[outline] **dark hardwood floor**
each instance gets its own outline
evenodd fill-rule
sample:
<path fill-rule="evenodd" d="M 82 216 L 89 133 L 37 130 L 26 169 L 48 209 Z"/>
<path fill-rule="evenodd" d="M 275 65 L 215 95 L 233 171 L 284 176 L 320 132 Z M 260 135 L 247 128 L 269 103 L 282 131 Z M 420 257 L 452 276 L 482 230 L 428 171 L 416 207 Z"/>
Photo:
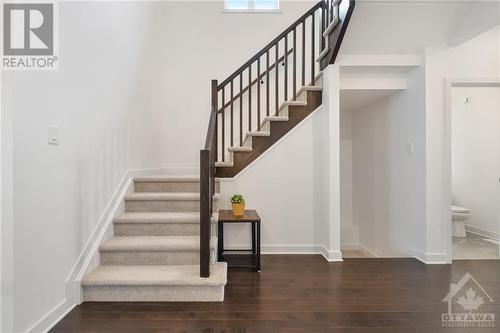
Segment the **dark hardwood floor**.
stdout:
<path fill-rule="evenodd" d="M 261 273 L 246 271 L 229 271 L 225 300 L 221 303 L 84 303 L 76 307 L 52 329 L 52 333 L 71 332 L 226 332 L 230 333 L 275 332 L 312 332 L 368 332 L 372 333 L 413 332 L 500 332 L 500 261 L 456 261 L 451 265 L 425 265 L 414 259 L 347 259 L 342 263 L 328 263 L 320 255 L 263 255 Z M 466 272 L 470 272 L 493 299 L 494 303 L 481 306 L 481 312 L 492 312 L 496 314 L 495 328 L 442 328 L 441 315 L 448 310 L 442 300 L 449 291 L 449 282 L 457 282 Z"/>

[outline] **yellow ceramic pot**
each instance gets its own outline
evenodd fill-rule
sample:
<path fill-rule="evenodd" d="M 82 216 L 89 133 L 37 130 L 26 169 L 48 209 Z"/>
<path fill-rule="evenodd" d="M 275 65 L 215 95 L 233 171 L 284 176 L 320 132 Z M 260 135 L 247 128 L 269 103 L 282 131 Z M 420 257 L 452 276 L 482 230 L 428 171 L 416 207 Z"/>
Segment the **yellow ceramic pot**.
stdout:
<path fill-rule="evenodd" d="M 233 215 L 236 216 L 243 216 L 244 214 L 245 207 L 245 203 L 238 204 L 234 204 L 233 202 L 232 207 Z"/>

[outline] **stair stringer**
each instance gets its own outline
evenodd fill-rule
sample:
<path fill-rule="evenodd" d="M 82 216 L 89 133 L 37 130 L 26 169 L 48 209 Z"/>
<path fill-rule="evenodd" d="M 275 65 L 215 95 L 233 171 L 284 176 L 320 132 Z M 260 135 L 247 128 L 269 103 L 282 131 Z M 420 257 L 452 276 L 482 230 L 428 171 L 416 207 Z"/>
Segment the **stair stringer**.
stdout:
<path fill-rule="evenodd" d="M 271 135 L 262 137 L 252 137 L 252 143 L 253 149 L 251 153 L 243 152 L 233 153 L 233 163 L 231 167 L 216 167 L 216 177 L 225 178 L 233 178 L 238 176 L 241 172 L 250 167 L 266 154 L 279 144 L 297 129 L 318 110 L 322 108 L 322 91 L 308 91 L 307 106 L 294 106 L 290 107 L 290 116 L 288 121 L 280 122 L 270 122 L 270 129 Z"/>

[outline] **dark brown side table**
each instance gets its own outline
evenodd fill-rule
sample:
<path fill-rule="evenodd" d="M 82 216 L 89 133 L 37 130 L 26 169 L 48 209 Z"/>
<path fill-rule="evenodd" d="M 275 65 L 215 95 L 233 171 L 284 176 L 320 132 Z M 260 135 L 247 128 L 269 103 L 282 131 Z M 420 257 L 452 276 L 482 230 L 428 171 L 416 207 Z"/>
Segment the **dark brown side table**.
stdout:
<path fill-rule="evenodd" d="M 255 210 L 245 210 L 243 217 L 237 217 L 232 214 L 232 210 L 219 210 L 218 229 L 218 260 L 227 262 L 229 268 L 251 268 L 256 271 L 260 271 L 261 236 L 261 221 L 260 217 Z M 224 223 L 234 223 L 238 224 L 245 223 L 251 223 L 252 231 L 252 249 L 224 249 Z M 232 252 L 251 252 L 251 254 L 225 254 L 225 251 Z"/>

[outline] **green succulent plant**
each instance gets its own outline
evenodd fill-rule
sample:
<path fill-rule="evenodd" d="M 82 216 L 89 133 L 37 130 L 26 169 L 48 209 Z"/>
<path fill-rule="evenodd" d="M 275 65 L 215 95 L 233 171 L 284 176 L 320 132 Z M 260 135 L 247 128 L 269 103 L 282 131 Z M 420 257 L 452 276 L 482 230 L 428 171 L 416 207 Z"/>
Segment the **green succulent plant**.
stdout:
<path fill-rule="evenodd" d="M 241 204 L 245 203 L 245 201 L 242 195 L 238 194 L 234 194 L 231 198 L 231 203 L 236 204 Z"/>

